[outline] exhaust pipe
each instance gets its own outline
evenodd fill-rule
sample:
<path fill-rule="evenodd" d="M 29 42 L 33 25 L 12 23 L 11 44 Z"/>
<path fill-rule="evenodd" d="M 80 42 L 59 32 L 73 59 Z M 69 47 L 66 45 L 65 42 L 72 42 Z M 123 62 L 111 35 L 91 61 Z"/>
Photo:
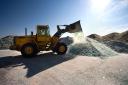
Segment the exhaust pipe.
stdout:
<path fill-rule="evenodd" d="M 25 28 L 25 36 L 27 36 L 27 28 Z"/>

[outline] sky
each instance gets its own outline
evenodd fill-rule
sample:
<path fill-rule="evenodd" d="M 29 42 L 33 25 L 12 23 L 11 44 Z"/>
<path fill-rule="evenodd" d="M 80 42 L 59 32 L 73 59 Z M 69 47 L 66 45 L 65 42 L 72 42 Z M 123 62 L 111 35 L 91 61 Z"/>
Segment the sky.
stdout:
<path fill-rule="evenodd" d="M 70 24 L 76 21 L 81 20 L 81 22 L 82 28 L 86 36 L 87 35 L 94 34 L 105 35 L 109 33 L 116 32 L 122 32 L 128 30 L 128 0 L 0 0 L 0 35 L 11 35 L 9 34 L 18 35 L 24 35 L 24 29 L 27 28 L 28 28 L 28 33 L 29 35 L 31 31 L 35 31 L 33 32 L 36 33 L 36 25 L 43 24 L 48 24 L 50 27 L 50 31 L 52 36 L 57 30 L 56 25 Z M 67 35 L 69 34 L 64 34 Z"/>

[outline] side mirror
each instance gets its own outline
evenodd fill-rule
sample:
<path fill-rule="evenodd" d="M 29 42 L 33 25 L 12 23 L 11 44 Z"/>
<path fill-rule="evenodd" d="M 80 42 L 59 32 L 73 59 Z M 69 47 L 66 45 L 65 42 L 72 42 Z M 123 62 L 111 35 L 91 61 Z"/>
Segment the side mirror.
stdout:
<path fill-rule="evenodd" d="M 31 36 L 33 36 L 33 32 L 31 30 Z"/>

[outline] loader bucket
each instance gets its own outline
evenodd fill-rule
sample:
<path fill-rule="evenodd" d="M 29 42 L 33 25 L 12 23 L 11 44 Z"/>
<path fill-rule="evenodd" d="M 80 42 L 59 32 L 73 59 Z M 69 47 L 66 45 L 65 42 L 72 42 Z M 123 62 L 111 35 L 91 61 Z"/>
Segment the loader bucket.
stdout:
<path fill-rule="evenodd" d="M 67 28 L 69 33 L 82 32 L 82 30 L 81 26 L 80 21 L 76 21 L 78 22 L 73 23 L 66 27 Z"/>

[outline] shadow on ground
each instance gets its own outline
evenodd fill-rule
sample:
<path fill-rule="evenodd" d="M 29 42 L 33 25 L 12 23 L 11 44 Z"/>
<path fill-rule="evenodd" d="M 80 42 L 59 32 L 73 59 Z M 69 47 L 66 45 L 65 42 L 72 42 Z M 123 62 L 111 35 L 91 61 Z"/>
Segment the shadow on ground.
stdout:
<path fill-rule="evenodd" d="M 1 57 L 0 60 L 0 68 L 15 67 L 19 66 L 23 66 L 24 64 L 25 68 L 23 69 L 27 69 L 27 72 L 26 77 L 28 78 L 33 76 L 39 73 L 40 72 L 41 72 L 50 68 L 54 66 L 69 60 L 73 58 L 74 58 L 74 57 L 70 55 L 70 57 L 66 57 L 69 55 L 58 55 L 51 53 L 44 53 L 46 54 L 41 54 L 36 56 L 33 58 L 23 58 L 21 55 L 17 56 L 11 56 Z"/>

